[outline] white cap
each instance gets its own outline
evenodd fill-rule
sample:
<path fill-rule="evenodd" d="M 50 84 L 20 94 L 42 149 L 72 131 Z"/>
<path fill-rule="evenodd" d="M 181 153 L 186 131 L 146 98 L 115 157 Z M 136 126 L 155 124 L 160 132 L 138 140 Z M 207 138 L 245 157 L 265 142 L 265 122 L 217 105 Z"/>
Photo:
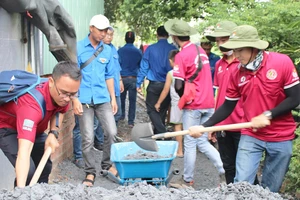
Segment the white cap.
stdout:
<path fill-rule="evenodd" d="M 111 27 L 108 19 L 104 15 L 101 14 L 93 16 L 91 20 L 90 21 L 90 26 L 94 26 L 98 29 L 103 30 L 107 28 Z"/>

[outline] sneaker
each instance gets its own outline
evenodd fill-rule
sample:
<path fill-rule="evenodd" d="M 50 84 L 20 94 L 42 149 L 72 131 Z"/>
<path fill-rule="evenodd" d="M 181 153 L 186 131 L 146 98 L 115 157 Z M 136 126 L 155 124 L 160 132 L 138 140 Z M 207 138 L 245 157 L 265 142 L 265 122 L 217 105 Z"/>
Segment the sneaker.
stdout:
<path fill-rule="evenodd" d="M 128 124 L 129 129 L 130 128 L 133 128 L 134 126 L 134 124 Z"/>
<path fill-rule="evenodd" d="M 99 151 L 103 151 L 103 144 L 96 142 L 94 144 L 94 149 Z"/>
<path fill-rule="evenodd" d="M 83 169 L 85 165 L 84 161 L 82 160 L 84 159 L 74 159 L 73 162 L 78 168 Z"/>

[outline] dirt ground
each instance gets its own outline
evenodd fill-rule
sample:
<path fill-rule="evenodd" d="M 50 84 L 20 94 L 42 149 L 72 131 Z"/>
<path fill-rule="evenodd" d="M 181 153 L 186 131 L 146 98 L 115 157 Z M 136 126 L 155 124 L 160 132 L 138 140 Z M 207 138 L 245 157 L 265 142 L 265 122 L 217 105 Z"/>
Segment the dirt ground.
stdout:
<path fill-rule="evenodd" d="M 197 156 L 195 172 L 195 190 L 204 189 L 209 189 L 217 187 L 219 184 L 219 177 L 217 171 L 213 165 L 204 154 L 198 152 Z M 53 173 L 52 178 L 49 182 L 56 183 L 71 183 L 75 185 L 80 184 L 85 177 L 85 174 L 83 170 L 78 168 L 73 164 L 71 158 L 63 161 Z M 95 183 L 95 186 L 100 186 L 107 189 L 114 189 L 121 185 L 115 183 L 99 174 L 100 170 L 100 163 L 102 152 L 94 151 L 95 158 L 97 163 L 97 175 Z M 149 119 L 146 110 L 144 101 L 140 98 L 138 98 L 136 116 L 135 124 L 140 123 L 149 122 Z M 120 121 L 118 125 L 118 135 L 126 141 L 131 141 L 130 132 L 131 134 L 131 128 L 128 127 L 127 123 L 127 119 L 123 120 L 125 121 Z M 183 173 L 183 158 L 175 158 L 172 162 L 170 169 L 170 173 L 175 169 L 179 170 L 179 174 L 172 177 L 171 182 L 175 182 L 180 179 Z"/>

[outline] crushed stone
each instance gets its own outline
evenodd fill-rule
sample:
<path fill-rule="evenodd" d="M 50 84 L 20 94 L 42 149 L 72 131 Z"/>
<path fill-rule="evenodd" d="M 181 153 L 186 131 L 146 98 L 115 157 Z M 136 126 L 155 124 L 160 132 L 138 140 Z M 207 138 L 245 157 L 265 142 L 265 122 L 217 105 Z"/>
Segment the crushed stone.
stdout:
<path fill-rule="evenodd" d="M 168 155 L 164 156 L 166 155 L 159 155 L 158 153 L 150 152 L 145 152 L 141 150 L 138 150 L 137 152 L 133 154 L 129 154 L 124 157 L 124 160 L 137 160 L 152 159 L 156 159 L 171 158 L 172 156 L 172 154 Z"/>
<path fill-rule="evenodd" d="M 28 186 L 22 189 L 20 188 L 16 188 L 12 191 L 4 190 L 0 191 L 0 200 L 25 200 L 29 199 L 34 200 L 80 200 L 98 200 L 96 199 L 111 200 L 119 199 L 128 200 L 163 200 L 167 199 L 174 200 L 184 200 L 188 199 L 209 200 L 283 200 L 284 198 L 277 193 L 273 193 L 266 189 L 265 189 L 258 185 L 252 185 L 246 182 L 237 183 L 228 185 L 224 184 L 220 185 L 220 187 L 212 189 L 194 190 L 192 187 L 179 189 L 172 188 L 168 188 L 165 186 L 161 186 L 157 188 L 151 185 L 147 185 L 146 182 L 138 182 L 128 186 L 120 186 L 113 190 L 109 190 L 102 187 L 87 187 L 82 184 L 74 185 L 68 183 L 58 184 L 37 184 L 31 187 Z"/>

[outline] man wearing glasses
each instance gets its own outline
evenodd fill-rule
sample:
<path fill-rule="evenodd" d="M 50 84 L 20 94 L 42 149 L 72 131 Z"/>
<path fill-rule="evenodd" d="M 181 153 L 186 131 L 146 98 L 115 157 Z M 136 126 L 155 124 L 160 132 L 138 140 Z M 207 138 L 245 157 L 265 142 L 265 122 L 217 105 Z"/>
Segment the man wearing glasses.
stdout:
<path fill-rule="evenodd" d="M 38 85 L 36 89 L 43 95 L 46 106 L 46 111 L 43 118 L 43 112 L 38 102 L 29 94 L 25 94 L 18 98 L 17 102 L 11 101 L 0 106 L 0 148 L 14 167 L 16 171 L 16 186 L 21 187 L 28 185 L 35 171 L 36 167 L 39 163 L 43 155 L 45 149 L 51 146 L 53 154 L 59 145 L 57 140 L 58 136 L 58 128 L 56 124 L 56 113 L 65 113 L 69 108 L 69 102 L 77 96 L 81 80 L 81 73 L 76 63 L 73 63 L 64 61 L 59 63 L 54 67 L 52 75 L 47 82 Z M 37 183 L 48 183 L 49 174 L 51 173 L 52 163 L 49 158 Z M 48 135 L 44 132 L 48 127 L 48 123 L 50 120 L 50 131 Z"/>

